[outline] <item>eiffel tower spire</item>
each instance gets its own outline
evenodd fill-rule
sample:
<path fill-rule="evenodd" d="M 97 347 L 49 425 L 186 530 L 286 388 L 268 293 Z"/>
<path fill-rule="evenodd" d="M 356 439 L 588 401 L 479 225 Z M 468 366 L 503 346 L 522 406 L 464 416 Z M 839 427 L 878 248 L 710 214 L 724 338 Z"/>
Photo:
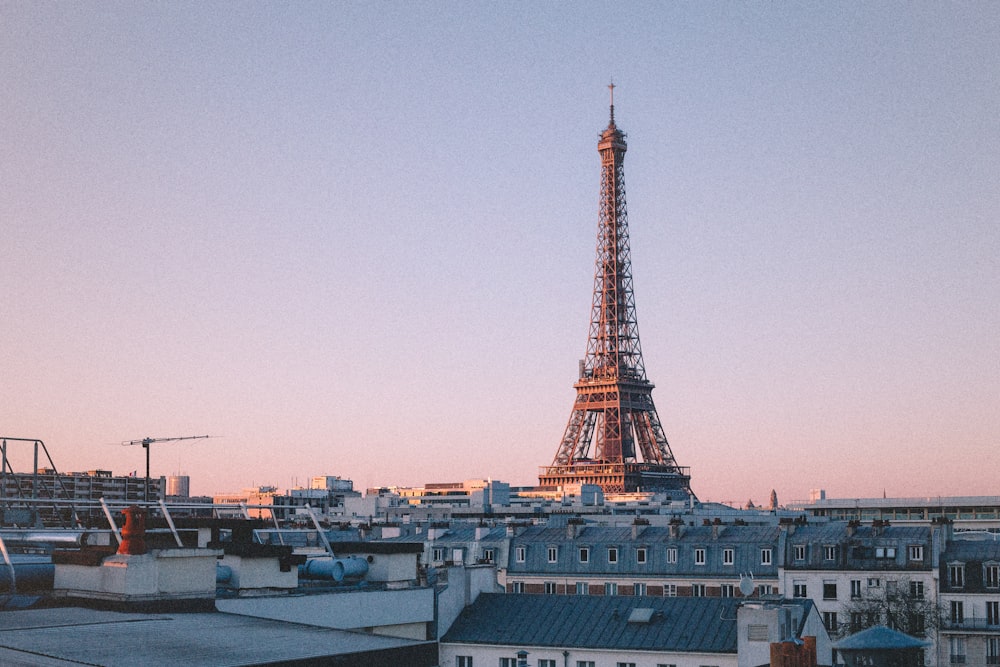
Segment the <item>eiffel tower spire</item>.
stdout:
<path fill-rule="evenodd" d="M 673 497 L 686 499 L 691 495 L 689 470 L 678 466 L 665 436 L 651 396 L 654 385 L 647 379 L 640 346 L 633 289 L 624 182 L 623 160 L 627 147 L 625 134 L 617 128 L 614 118 L 614 84 L 611 84 L 610 120 L 598 143 L 602 169 L 594 290 L 586 355 L 580 366 L 580 375 L 575 385 L 577 395 L 564 435 L 551 465 L 541 470 L 540 483 L 544 487 L 578 483 L 598 484 L 605 492 L 648 491 L 666 492 Z"/>

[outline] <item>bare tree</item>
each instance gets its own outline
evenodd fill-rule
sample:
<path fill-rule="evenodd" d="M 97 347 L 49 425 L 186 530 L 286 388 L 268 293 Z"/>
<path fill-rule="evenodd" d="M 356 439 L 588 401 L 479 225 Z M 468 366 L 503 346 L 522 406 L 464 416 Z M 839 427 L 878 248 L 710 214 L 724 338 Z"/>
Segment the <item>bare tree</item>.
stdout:
<path fill-rule="evenodd" d="M 924 637 L 934 633 L 941 625 L 941 609 L 929 596 L 933 591 L 924 591 L 924 582 L 905 579 L 886 581 L 884 585 L 877 588 L 869 587 L 866 595 L 851 600 L 842 607 L 849 622 L 840 624 L 838 635 L 845 636 L 876 625 L 885 625 L 896 630 L 915 637 Z"/>

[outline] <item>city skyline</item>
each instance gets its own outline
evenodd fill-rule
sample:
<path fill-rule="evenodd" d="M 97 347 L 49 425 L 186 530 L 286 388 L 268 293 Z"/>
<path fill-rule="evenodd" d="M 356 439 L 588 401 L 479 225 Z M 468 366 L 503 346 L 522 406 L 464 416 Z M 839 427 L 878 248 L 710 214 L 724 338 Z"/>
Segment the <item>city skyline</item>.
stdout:
<path fill-rule="evenodd" d="M 644 360 L 667 439 L 701 500 L 765 503 L 773 487 L 783 503 L 822 486 L 833 497 L 994 495 L 1000 387 L 1000 89 L 999 8 L 993 4 L 609 5 L 386 4 L 377 11 L 361 5 L 37 4 L 0 1 L 0 109 L 8 127 L 0 160 L 0 213 L 7 250 L 0 271 L 4 381 L 0 393 L 0 435 L 43 439 L 61 470 L 145 471 L 144 450 L 121 441 L 209 434 L 216 438 L 152 446 L 152 475 L 188 474 L 197 495 L 329 474 L 353 479 L 357 488 L 491 477 L 519 485 L 533 485 L 559 443 L 585 343 L 592 286 L 600 169 L 596 140 L 607 121 L 607 83 L 615 81 L 616 120 L 630 142 L 625 168 L 637 313 Z"/>

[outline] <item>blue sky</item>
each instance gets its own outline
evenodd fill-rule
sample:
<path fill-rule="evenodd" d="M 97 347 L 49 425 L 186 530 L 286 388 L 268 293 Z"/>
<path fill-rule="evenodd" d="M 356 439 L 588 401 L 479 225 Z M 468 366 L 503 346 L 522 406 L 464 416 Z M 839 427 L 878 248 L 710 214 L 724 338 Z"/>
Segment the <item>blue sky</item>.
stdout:
<path fill-rule="evenodd" d="M 630 140 L 625 165 L 639 331 L 656 404 L 675 454 L 702 499 L 762 502 L 774 487 L 785 501 L 822 486 L 833 496 L 995 494 L 1000 385 L 1000 77 L 1000 6 L 991 2 L 944 3 L 33 3 L 0 1 L 0 179 L 2 363 L 1 434 L 43 439 L 61 470 L 142 470 L 143 451 L 114 444 L 135 438 L 211 434 L 219 438 L 153 446 L 153 474 L 191 474 L 193 493 L 234 490 L 253 484 L 293 485 L 317 474 L 343 474 L 360 487 L 486 477 L 530 485 L 555 453 L 572 405 L 577 361 L 585 352 L 600 184 L 597 136 L 607 123 L 607 83 L 615 81 L 616 120 Z"/>

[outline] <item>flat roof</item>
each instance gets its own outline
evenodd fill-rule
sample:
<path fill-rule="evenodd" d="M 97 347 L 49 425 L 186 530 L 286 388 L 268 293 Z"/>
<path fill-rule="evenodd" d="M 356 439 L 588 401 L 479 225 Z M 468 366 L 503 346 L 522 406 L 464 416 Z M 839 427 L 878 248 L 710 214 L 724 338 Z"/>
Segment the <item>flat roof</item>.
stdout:
<path fill-rule="evenodd" d="M 53 666 L 86 664 L 112 667 L 123 665 L 174 667 L 247 667 L 252 665 L 301 664 L 330 664 L 324 661 L 338 657 L 336 664 L 375 664 L 371 658 L 344 661 L 345 655 L 394 650 L 419 650 L 430 644 L 435 660 L 437 652 L 433 642 L 422 642 L 236 615 L 220 612 L 164 614 L 125 613 L 74 607 L 0 611 L 0 664 Z"/>

